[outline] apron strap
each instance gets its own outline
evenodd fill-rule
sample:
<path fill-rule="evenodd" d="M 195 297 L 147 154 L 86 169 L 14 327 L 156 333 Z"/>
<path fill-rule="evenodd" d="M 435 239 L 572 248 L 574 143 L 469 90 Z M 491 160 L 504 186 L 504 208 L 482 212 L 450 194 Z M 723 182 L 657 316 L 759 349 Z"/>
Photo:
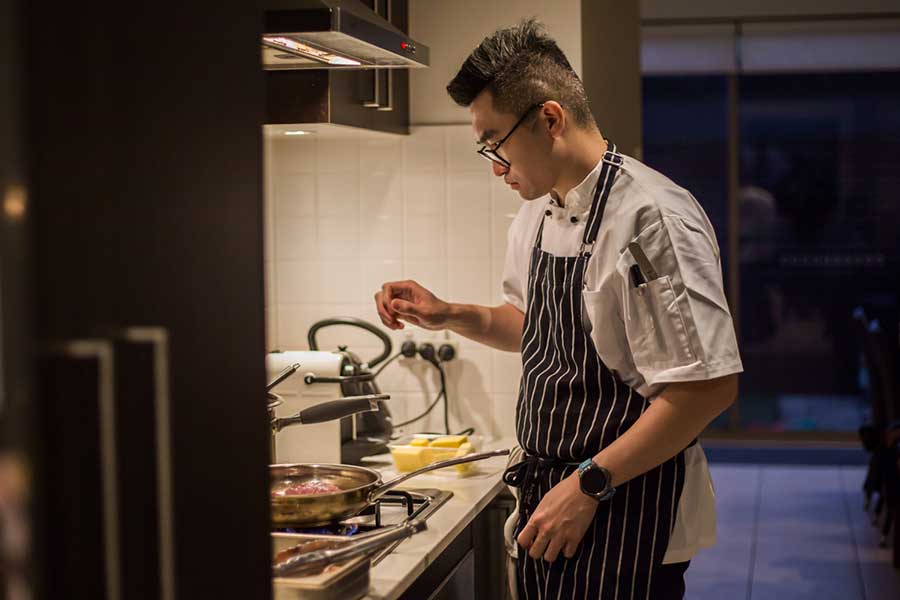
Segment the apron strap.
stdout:
<path fill-rule="evenodd" d="M 593 245 L 596 240 L 605 210 L 606 204 L 617 173 L 624 161 L 623 155 L 617 153 L 615 143 L 609 142 L 608 150 L 603 155 L 601 172 L 594 193 L 591 209 L 582 242 L 582 248 Z"/>
<path fill-rule="evenodd" d="M 608 140 L 608 149 L 602 158 L 601 172 L 595 187 L 590 211 L 582 240 L 582 254 L 584 254 L 584 247 L 592 246 L 597 237 L 607 201 L 615 177 L 624 160 L 622 155 L 618 154 L 614 143 Z M 542 243 L 542 237 L 545 219 L 541 218 L 539 227 L 534 247 L 540 250 Z M 548 208 L 545 213 L 545 217 L 551 214 Z"/>
<path fill-rule="evenodd" d="M 556 459 L 541 457 L 525 453 L 522 461 L 508 467 L 503 474 L 502 478 L 505 484 L 511 487 L 522 489 L 523 501 L 528 502 L 534 493 L 537 482 L 537 475 L 539 470 L 558 468 L 577 468 L 580 462 L 568 462 Z"/>

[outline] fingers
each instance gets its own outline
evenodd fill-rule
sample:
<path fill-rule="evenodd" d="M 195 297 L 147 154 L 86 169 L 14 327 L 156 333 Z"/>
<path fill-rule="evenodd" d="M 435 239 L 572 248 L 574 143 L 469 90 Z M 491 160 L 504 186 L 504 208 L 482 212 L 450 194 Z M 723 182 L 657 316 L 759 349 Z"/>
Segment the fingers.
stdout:
<path fill-rule="evenodd" d="M 568 535 L 565 530 L 541 530 L 540 518 L 536 519 L 532 516 L 517 538 L 517 543 L 528 552 L 529 556 L 535 559 L 543 558 L 546 562 L 554 562 L 562 552 L 566 558 L 572 558 L 576 553 L 580 540 L 577 536 Z"/>
<path fill-rule="evenodd" d="M 549 532 L 538 532 L 538 533 L 529 549 L 528 554 L 534 559 L 539 559 L 544 555 L 552 539 Z"/>
<path fill-rule="evenodd" d="M 560 535 L 556 535 L 550 539 L 543 556 L 545 561 L 552 562 L 557 558 L 565 542 L 564 536 Z"/>
<path fill-rule="evenodd" d="M 398 299 L 395 298 L 390 302 L 389 306 L 393 313 L 405 317 L 412 317 L 421 320 L 425 315 L 422 307 L 406 300 Z"/>
<path fill-rule="evenodd" d="M 517 538 L 517 543 L 526 550 L 530 548 L 538 531 L 537 525 L 530 519 Z"/>
<path fill-rule="evenodd" d="M 396 292 L 395 288 L 397 284 L 393 283 L 385 283 L 380 291 L 375 294 L 374 298 L 378 315 L 384 325 L 393 330 L 403 329 L 404 325 L 397 320 L 397 315 L 390 307 L 390 303 Z"/>
<path fill-rule="evenodd" d="M 405 305 L 407 312 L 403 314 L 403 319 L 415 325 L 422 325 L 422 311 L 408 310 L 412 303 L 420 304 L 423 300 L 427 302 L 434 299 L 433 295 L 415 281 L 407 280 L 405 281 L 390 282 L 383 284 L 382 289 L 374 295 L 377 313 L 384 325 L 393 330 L 402 329 L 405 325 L 399 320 L 400 314 L 393 305 L 393 301 L 398 299 L 406 301 Z"/>

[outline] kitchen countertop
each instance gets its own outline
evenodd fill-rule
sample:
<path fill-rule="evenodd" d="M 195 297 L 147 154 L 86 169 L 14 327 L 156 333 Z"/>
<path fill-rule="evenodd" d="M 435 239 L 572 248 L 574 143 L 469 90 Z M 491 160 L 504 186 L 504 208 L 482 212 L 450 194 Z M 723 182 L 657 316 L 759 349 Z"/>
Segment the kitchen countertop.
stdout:
<path fill-rule="evenodd" d="M 420 475 L 409 480 L 400 488 L 434 488 L 452 491 L 454 496 L 427 518 L 427 529 L 404 541 L 371 570 L 369 592 L 364 598 L 371 600 L 392 600 L 400 596 L 500 492 L 504 487 L 501 476 L 507 462 L 507 457 L 501 456 L 478 462 L 479 472 L 468 477 L 440 473 Z M 365 465 L 382 471 L 385 481 L 397 475 L 389 454 L 371 458 Z M 484 444 L 480 451 L 514 447 L 515 439 L 503 439 Z"/>

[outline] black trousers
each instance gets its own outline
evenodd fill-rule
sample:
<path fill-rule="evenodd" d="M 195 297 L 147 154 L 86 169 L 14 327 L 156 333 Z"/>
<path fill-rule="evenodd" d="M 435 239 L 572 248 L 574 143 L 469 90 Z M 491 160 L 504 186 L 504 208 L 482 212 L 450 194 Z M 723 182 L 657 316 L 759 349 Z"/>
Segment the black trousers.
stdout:
<path fill-rule="evenodd" d="M 690 561 L 678 563 L 666 564 L 661 566 L 656 569 L 653 575 L 652 600 L 683 600 L 685 593 L 685 583 L 684 576 L 686 571 L 690 564 Z"/>

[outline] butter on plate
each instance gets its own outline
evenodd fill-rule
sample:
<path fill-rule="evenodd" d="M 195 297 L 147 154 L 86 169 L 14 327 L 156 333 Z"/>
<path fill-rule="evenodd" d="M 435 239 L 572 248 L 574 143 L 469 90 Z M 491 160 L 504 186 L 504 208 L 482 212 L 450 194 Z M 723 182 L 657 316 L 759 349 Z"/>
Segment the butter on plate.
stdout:
<path fill-rule="evenodd" d="M 474 452 L 476 448 L 467 440 L 466 436 L 446 436 L 429 441 L 427 438 L 413 438 L 409 444 L 389 446 L 397 472 L 407 472 L 419 469 L 438 461 L 461 457 Z M 452 469 L 461 475 L 468 475 L 476 471 L 476 462 L 453 465 Z M 444 445 L 435 445 L 440 440 Z M 426 442 L 423 445 L 420 440 Z"/>

